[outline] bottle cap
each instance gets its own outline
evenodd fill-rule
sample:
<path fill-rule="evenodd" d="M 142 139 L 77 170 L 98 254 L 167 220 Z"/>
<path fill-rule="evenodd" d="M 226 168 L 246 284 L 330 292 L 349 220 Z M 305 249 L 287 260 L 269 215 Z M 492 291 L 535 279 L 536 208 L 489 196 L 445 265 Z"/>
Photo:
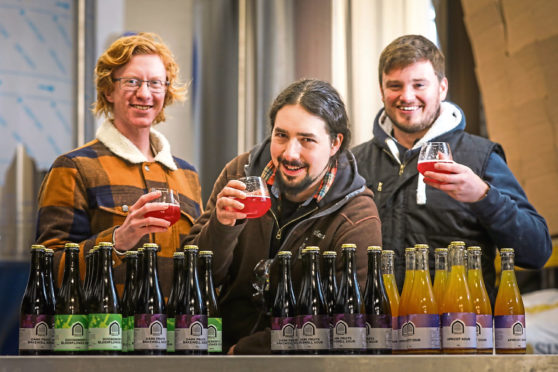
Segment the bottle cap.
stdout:
<path fill-rule="evenodd" d="M 129 256 L 136 257 L 137 257 L 138 252 L 136 251 L 130 250 L 125 252 L 125 257 L 131 257 Z"/>
<path fill-rule="evenodd" d="M 197 245 L 184 245 L 183 250 L 185 251 L 183 252 L 189 251 L 193 251 L 197 252 L 199 250 Z"/>
<path fill-rule="evenodd" d="M 289 251 L 279 251 L 277 254 L 277 256 L 281 256 L 290 257 L 292 256 L 292 253 Z"/>
<path fill-rule="evenodd" d="M 394 251 L 392 250 L 382 250 L 382 255 L 394 255 Z"/>
<path fill-rule="evenodd" d="M 323 256 L 328 257 L 335 257 L 337 256 L 337 252 L 335 251 L 324 251 L 322 254 Z"/>
<path fill-rule="evenodd" d="M 99 249 L 112 250 L 113 248 L 113 244 L 110 242 L 100 242 L 99 245 Z"/>
<path fill-rule="evenodd" d="M 479 246 L 471 246 L 466 249 L 469 251 L 482 251 L 481 247 Z"/>
<path fill-rule="evenodd" d="M 448 248 L 441 247 L 439 248 L 435 248 L 435 252 L 438 253 L 446 253 L 448 252 Z"/>
<path fill-rule="evenodd" d="M 406 254 L 408 252 L 414 252 L 417 250 L 413 247 L 408 247 L 406 248 L 405 249 Z"/>
<path fill-rule="evenodd" d="M 320 252 L 320 248 L 316 246 L 308 246 L 302 250 L 302 254 L 309 253 L 318 253 Z"/>
<path fill-rule="evenodd" d="M 54 250 L 49 248 L 45 248 L 45 253 L 48 255 L 52 255 L 54 254 Z"/>
<path fill-rule="evenodd" d="M 174 252 L 173 254 L 173 258 L 178 258 L 176 259 L 184 258 L 184 252 Z"/>
<path fill-rule="evenodd" d="M 341 249 L 344 250 L 356 250 L 357 247 L 356 244 L 350 243 L 344 243 L 346 244 L 342 244 Z"/>
<path fill-rule="evenodd" d="M 66 249 L 73 250 L 79 250 L 79 244 L 76 243 L 68 242 L 69 243 L 65 243 L 64 247 L 65 251 Z"/>
<path fill-rule="evenodd" d="M 207 256 L 212 257 L 213 255 L 213 251 L 205 250 L 201 251 L 199 251 L 199 255 L 202 256 Z"/>
<path fill-rule="evenodd" d="M 154 249 L 158 251 L 159 249 L 159 248 L 158 244 L 154 243 L 145 243 L 143 246 L 144 249 Z"/>
<path fill-rule="evenodd" d="M 514 249 L 512 248 L 501 248 L 500 251 L 501 256 L 503 254 L 514 254 Z"/>
<path fill-rule="evenodd" d="M 379 246 L 369 246 L 367 249 L 367 251 L 368 253 L 373 252 L 381 252 L 382 250 L 383 249 Z"/>
<path fill-rule="evenodd" d="M 36 250 L 43 251 L 45 250 L 45 246 L 44 245 L 34 244 L 35 245 L 31 245 L 31 250 Z"/>
<path fill-rule="evenodd" d="M 426 244 L 415 244 L 414 248 L 418 250 L 419 249 L 426 249 L 428 250 L 429 248 L 430 247 Z"/>

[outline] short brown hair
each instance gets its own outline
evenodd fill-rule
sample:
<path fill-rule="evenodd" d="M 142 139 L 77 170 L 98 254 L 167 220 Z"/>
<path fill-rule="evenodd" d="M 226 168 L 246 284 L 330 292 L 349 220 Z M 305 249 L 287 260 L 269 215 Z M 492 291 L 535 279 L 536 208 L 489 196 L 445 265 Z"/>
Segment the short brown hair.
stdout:
<path fill-rule="evenodd" d="M 139 33 L 134 35 L 121 37 L 111 44 L 107 50 L 99 57 L 95 70 L 95 80 L 97 91 L 97 100 L 93 105 L 92 110 L 94 114 L 99 115 L 103 114 L 110 118 L 113 112 L 113 104 L 106 99 L 106 94 L 110 94 L 114 88 L 113 73 L 116 69 L 128 63 L 134 55 L 158 55 L 161 59 L 165 67 L 167 78 L 169 84 L 164 98 L 163 108 L 154 121 L 155 124 L 165 120 L 164 108 L 176 101 L 184 101 L 186 96 L 186 86 L 180 82 L 178 76 L 179 68 L 172 53 L 159 36 L 153 33 Z"/>
<path fill-rule="evenodd" d="M 387 46 L 381 53 L 379 63 L 379 81 L 381 86 L 383 73 L 388 73 L 395 68 L 403 68 L 420 61 L 427 60 L 431 62 L 436 75 L 440 82 L 445 76 L 445 58 L 442 52 L 436 46 L 436 45 L 426 38 L 420 35 L 405 35 L 396 39 Z"/>

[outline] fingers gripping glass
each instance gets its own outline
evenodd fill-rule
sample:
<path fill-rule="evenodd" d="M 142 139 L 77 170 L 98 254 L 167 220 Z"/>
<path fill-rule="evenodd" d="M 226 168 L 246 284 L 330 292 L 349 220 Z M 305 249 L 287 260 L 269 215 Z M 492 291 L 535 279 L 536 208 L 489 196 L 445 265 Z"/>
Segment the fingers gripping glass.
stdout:
<path fill-rule="evenodd" d="M 419 155 L 417 167 L 418 171 L 423 175 L 427 171 L 450 174 L 451 172 L 435 169 L 435 164 L 440 163 L 449 163 L 453 162 L 451 150 L 449 144 L 445 142 L 428 142 L 422 146 Z M 430 182 L 439 183 L 439 181 L 425 177 L 425 180 Z"/>
<path fill-rule="evenodd" d="M 175 223 L 180 219 L 180 205 L 178 195 L 176 191 L 168 188 L 150 188 L 149 192 L 159 191 L 161 194 L 161 196 L 151 202 L 163 203 L 168 204 L 168 208 L 164 210 L 154 211 L 146 213 L 144 217 L 152 217 L 164 219 L 170 222 L 171 226 Z"/>
<path fill-rule="evenodd" d="M 135 78 L 131 78 L 123 77 L 121 78 L 113 78 L 113 81 L 119 81 L 121 85 L 122 89 L 129 91 L 134 91 L 141 87 L 142 83 L 146 83 L 149 90 L 154 93 L 160 93 L 165 92 L 169 84 L 169 81 L 155 80 L 142 80 Z"/>
<path fill-rule="evenodd" d="M 271 202 L 268 189 L 261 177 L 250 176 L 238 179 L 246 185 L 246 189 L 244 191 L 246 194 L 246 198 L 242 199 L 234 198 L 244 204 L 244 208 L 238 211 L 245 213 L 248 218 L 258 218 L 264 215 L 268 211 L 271 206 Z"/>

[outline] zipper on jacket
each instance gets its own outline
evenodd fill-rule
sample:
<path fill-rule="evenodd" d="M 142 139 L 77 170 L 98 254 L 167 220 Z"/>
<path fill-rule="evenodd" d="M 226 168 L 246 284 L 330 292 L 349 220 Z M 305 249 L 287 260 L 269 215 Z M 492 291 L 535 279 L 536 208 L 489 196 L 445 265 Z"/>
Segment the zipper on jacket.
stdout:
<path fill-rule="evenodd" d="M 313 213 L 319 209 L 319 207 L 317 207 L 312 210 L 311 210 L 304 214 L 294 219 L 289 221 L 284 225 L 281 227 L 279 223 L 278 219 L 273 211 L 271 211 L 271 213 L 274 218 L 277 225 L 279 229 L 278 230 L 275 237 L 278 241 L 279 240 L 281 239 L 283 229 L 289 225 L 300 220 L 305 217 L 312 213 Z"/>
<path fill-rule="evenodd" d="M 400 164 L 399 175 L 400 177 L 403 173 L 405 168 L 405 164 L 401 163 L 403 164 Z"/>

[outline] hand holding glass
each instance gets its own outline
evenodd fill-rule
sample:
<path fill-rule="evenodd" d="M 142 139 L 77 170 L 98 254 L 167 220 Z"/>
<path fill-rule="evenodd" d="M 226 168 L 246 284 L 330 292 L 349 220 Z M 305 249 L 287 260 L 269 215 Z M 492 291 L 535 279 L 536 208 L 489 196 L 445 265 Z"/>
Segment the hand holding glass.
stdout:
<path fill-rule="evenodd" d="M 269 209 L 271 205 L 271 202 L 268 189 L 261 177 L 252 176 L 248 177 L 245 177 L 238 179 L 246 185 L 246 189 L 243 191 L 247 194 L 245 199 L 233 198 L 236 200 L 244 204 L 244 208 L 236 211 L 238 211 L 246 214 L 247 218 L 258 218 L 264 215 Z"/>
<path fill-rule="evenodd" d="M 449 144 L 446 142 L 429 142 L 423 145 L 422 144 L 418 160 L 417 169 L 423 176 L 426 171 L 430 171 L 440 173 L 450 174 L 451 172 L 435 169 L 434 165 L 438 163 L 453 163 L 451 150 Z M 436 183 L 440 183 L 440 181 L 425 177 L 425 181 Z"/>
<path fill-rule="evenodd" d="M 171 189 L 167 188 L 151 188 L 149 192 L 159 191 L 161 192 L 161 196 L 151 202 L 161 203 L 165 203 L 169 205 L 167 209 L 149 212 L 145 214 L 145 217 L 153 217 L 163 219 L 169 221 L 171 226 L 179 220 L 180 216 L 180 206 L 177 192 Z"/>

